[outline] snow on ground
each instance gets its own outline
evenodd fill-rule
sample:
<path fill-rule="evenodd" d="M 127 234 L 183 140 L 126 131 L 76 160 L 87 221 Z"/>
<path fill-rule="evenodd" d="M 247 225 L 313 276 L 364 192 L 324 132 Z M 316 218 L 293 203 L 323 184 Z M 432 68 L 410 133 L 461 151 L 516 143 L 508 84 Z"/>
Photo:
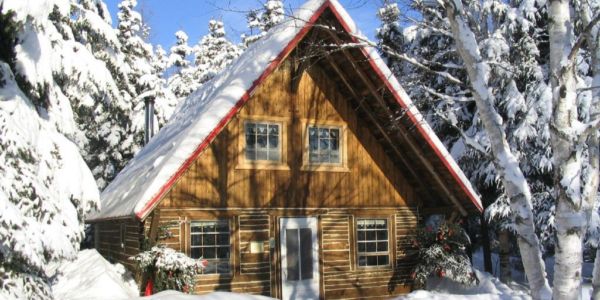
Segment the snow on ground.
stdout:
<path fill-rule="evenodd" d="M 404 299 L 408 300 L 419 299 L 448 300 L 468 299 L 505 300 L 532 299 L 525 291 L 515 290 L 501 282 L 490 274 L 476 270 L 476 275 L 480 281 L 477 286 L 470 287 L 466 287 L 446 279 L 432 278 L 427 284 L 427 290 L 421 290 L 415 291 L 405 296 L 398 297 L 397 300 Z"/>
<path fill-rule="evenodd" d="M 68 300 L 91 300 L 112 299 L 116 300 L 121 299 L 128 299 L 139 295 L 138 288 L 135 282 L 122 264 L 112 264 L 107 261 L 94 249 L 80 251 L 75 261 L 64 263 L 56 267 L 57 275 L 52 287 L 53 292 L 55 299 Z"/>
<path fill-rule="evenodd" d="M 175 291 L 170 290 L 158 293 L 152 296 L 144 297 L 132 298 L 129 300 L 272 300 L 273 298 L 268 297 L 245 294 L 231 293 L 227 292 L 215 292 L 203 295 L 193 295 L 185 294 Z"/>

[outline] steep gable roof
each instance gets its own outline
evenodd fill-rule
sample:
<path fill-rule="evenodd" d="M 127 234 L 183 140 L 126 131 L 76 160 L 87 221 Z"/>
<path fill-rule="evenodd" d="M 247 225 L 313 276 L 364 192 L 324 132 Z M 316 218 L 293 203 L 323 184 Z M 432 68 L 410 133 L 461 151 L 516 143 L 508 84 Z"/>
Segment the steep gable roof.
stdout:
<path fill-rule="evenodd" d="M 309 31 L 325 10 L 330 9 L 350 36 L 362 36 L 345 10 L 336 0 L 309 0 L 283 23 L 275 27 L 264 37 L 249 48 L 226 70 L 188 97 L 178 108 L 169 122 L 126 166 L 101 194 L 101 210 L 90 216 L 88 221 L 129 217 L 145 218 L 174 184 L 248 100 L 259 84 L 277 68 Z M 373 47 L 361 47 L 362 51 L 371 63 L 373 69 L 385 82 L 400 105 L 404 108 L 420 134 L 427 142 L 477 210 L 481 211 L 481 204 L 478 196 L 454 160 L 418 111 L 384 62 Z"/>

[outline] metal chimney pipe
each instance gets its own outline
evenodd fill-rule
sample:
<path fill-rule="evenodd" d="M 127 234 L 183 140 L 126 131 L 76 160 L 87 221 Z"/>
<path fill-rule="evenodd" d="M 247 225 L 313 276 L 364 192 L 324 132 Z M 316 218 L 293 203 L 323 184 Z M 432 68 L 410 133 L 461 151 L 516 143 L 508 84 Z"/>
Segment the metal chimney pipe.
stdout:
<path fill-rule="evenodd" d="M 146 146 L 154 134 L 154 97 L 146 97 L 144 101 L 145 101 L 145 134 L 144 143 Z"/>

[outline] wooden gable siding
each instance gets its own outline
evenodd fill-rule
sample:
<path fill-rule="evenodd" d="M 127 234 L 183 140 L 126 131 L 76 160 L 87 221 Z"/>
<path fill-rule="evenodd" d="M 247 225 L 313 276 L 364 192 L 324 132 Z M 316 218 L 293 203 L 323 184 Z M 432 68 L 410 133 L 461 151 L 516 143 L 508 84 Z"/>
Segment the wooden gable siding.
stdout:
<path fill-rule="evenodd" d="M 315 65 L 302 74 L 297 93 L 291 93 L 291 69 L 289 63 L 285 63 L 263 83 L 241 111 L 226 127 L 199 157 L 159 204 L 163 208 L 205 207 L 216 208 L 287 208 L 390 207 L 402 205 L 416 205 L 416 197 L 411 186 L 406 183 L 401 172 L 394 166 L 368 128 L 357 118 L 353 108 L 336 90 L 335 84 Z M 242 152 L 239 139 L 243 138 L 243 122 L 249 116 L 285 120 L 286 153 L 288 170 L 256 169 L 243 169 L 238 167 Z M 347 172 L 313 171 L 301 171 L 304 146 L 303 132 L 307 119 L 318 122 L 339 122 L 347 125 Z"/>

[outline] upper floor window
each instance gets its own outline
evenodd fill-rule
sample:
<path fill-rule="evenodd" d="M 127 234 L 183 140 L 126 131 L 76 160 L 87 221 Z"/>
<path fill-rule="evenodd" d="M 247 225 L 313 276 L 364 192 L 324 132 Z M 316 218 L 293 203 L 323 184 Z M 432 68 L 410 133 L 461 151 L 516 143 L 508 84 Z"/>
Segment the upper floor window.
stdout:
<path fill-rule="evenodd" d="M 337 126 L 308 125 L 308 163 L 313 164 L 342 164 L 341 143 L 342 127 Z"/>
<path fill-rule="evenodd" d="M 202 258 L 208 261 L 207 267 L 202 270 L 202 274 L 225 273 L 230 273 L 230 259 L 231 247 L 229 221 L 225 220 L 214 220 L 210 221 L 192 221 L 190 228 L 191 243 L 190 244 L 190 257 L 198 259 Z"/>
<path fill-rule="evenodd" d="M 245 157 L 246 161 L 257 161 L 280 162 L 282 150 L 281 143 L 281 124 L 268 122 L 246 121 L 244 126 L 245 136 Z"/>
<path fill-rule="evenodd" d="M 360 267 L 375 266 L 385 266 L 389 265 L 389 238 L 388 223 L 387 219 L 358 219 L 356 225 L 356 236 L 357 248 L 358 264 Z"/>

